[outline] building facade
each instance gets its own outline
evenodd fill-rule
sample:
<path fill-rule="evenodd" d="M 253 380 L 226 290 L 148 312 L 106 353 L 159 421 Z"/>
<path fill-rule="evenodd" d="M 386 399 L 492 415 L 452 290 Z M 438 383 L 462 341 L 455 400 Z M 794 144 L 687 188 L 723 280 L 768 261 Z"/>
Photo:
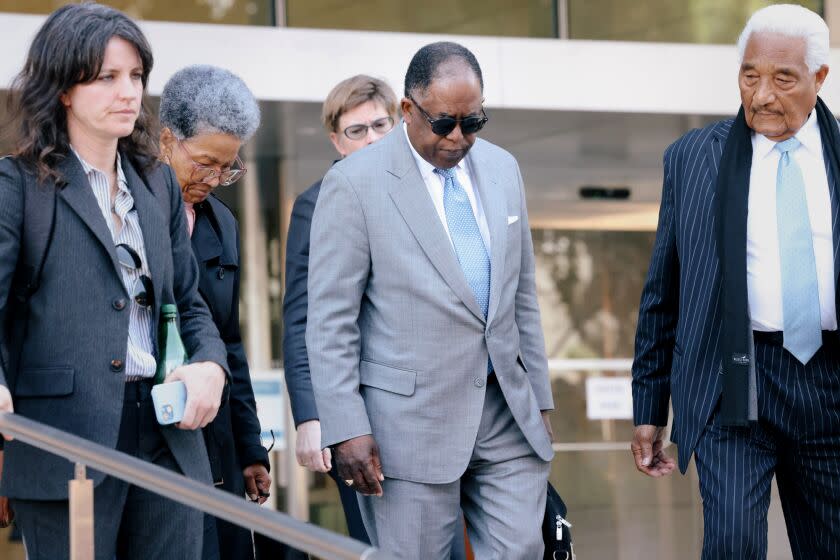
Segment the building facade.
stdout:
<path fill-rule="evenodd" d="M 335 83 L 358 72 L 382 77 L 399 93 L 408 61 L 420 45 L 443 39 L 459 41 L 475 52 L 484 72 L 488 124 L 481 136 L 513 152 L 522 167 L 537 257 L 537 281 L 557 407 L 552 419 L 558 441 L 551 479 L 568 504 L 581 557 L 616 559 L 698 557 L 702 541 L 702 515 L 695 474 L 654 481 L 636 472 L 628 449 L 633 425 L 628 415 L 629 373 L 638 304 L 654 237 L 662 179 L 661 156 L 666 146 L 688 130 L 735 113 L 739 105 L 735 40 L 750 13 L 772 2 L 761 0 L 425 0 L 359 0 L 351 3 L 332 0 L 113 0 L 108 3 L 139 19 L 153 46 L 156 64 L 150 81 L 151 107 L 170 76 L 184 65 L 209 62 L 239 74 L 260 99 L 264 124 L 242 154 L 249 172 L 243 181 L 217 192 L 236 212 L 242 229 L 243 256 L 242 319 L 250 363 L 261 379 L 282 378 L 282 315 L 284 244 L 293 199 L 326 172 L 335 155 L 319 120 L 320 104 Z M 293 434 L 286 430 L 275 458 L 277 508 L 336 530 L 343 530 L 343 519 L 334 486 L 294 465 Z M 0 104 L 44 15 L 65 2 L 47 0 L 0 0 Z M 772 558 L 789 558 L 780 509 L 774 499 L 770 533 Z M 840 0 L 799 2 L 824 15 L 840 41 Z M 830 74 L 822 95 L 831 107 L 840 107 L 840 84 Z"/>

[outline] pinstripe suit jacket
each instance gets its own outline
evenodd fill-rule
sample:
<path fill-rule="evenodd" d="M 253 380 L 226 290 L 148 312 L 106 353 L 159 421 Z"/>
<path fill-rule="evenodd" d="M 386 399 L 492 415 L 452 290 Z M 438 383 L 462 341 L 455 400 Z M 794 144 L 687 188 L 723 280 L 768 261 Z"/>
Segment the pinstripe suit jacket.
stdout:
<path fill-rule="evenodd" d="M 0 366 L 0 383 L 11 389 L 16 413 L 109 447 L 117 444 L 123 405 L 129 315 L 125 311 L 128 294 L 123 283 L 114 243 L 89 183 L 77 158 L 70 154 L 58 167 L 66 182 L 56 196 L 53 238 L 45 257 L 39 290 L 28 301 L 29 316 L 18 369 L 11 372 Z M 153 333 L 157 333 L 161 302 L 178 304 L 181 334 L 192 362 L 213 361 L 228 371 L 226 351 L 207 307 L 197 290 L 198 272 L 189 239 L 179 187 L 171 169 L 164 167 L 149 173 L 145 182 L 124 154 L 121 161 L 140 221 L 155 298 Z M 7 444 L 1 493 L 14 499 L 66 500 L 69 479 L 73 478 L 73 463 L 15 440 Z M 23 224 L 24 183 L 10 157 L 0 160 L 0 316 L 5 311 L 22 240 Z M 211 483 L 206 447 L 200 432 L 162 426 L 162 433 L 185 476 Z M 98 486 L 105 474 L 91 469 L 87 474 Z"/>
<path fill-rule="evenodd" d="M 718 167 L 733 120 L 729 119 L 689 132 L 666 149 L 664 156 L 664 182 L 657 233 L 647 279 L 641 300 L 633 368 L 634 424 L 667 425 L 669 397 L 673 399 L 674 420 L 671 438 L 679 446 L 679 468 L 685 472 L 697 441 L 719 400 L 722 386 L 720 344 L 721 323 L 720 300 L 722 294 L 719 262 L 715 236 L 715 202 Z M 825 155 L 830 190 L 834 253 L 835 285 L 839 269 L 840 225 L 838 218 L 838 187 Z"/>

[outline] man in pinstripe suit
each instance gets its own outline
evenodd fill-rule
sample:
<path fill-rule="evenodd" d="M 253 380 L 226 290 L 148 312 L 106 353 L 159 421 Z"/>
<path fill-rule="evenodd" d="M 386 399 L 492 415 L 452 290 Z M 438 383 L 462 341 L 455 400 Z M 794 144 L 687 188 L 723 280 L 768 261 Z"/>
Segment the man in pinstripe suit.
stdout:
<path fill-rule="evenodd" d="M 794 558 L 840 558 L 840 347 L 836 338 L 838 310 L 837 287 L 840 239 L 837 122 L 817 95 L 828 72 L 829 30 L 820 17 L 800 6 L 777 5 L 755 12 L 739 38 L 741 108 L 738 117 L 687 133 L 664 152 L 664 185 L 656 241 L 640 309 L 633 374 L 635 430 L 632 450 L 638 470 L 654 478 L 670 474 L 677 464 L 663 450 L 663 427 L 667 424 L 669 399 L 673 395 L 673 440 L 679 446 L 679 468 L 684 474 L 693 453 L 697 467 L 704 510 L 703 559 L 750 559 L 767 557 L 767 515 L 772 477 L 776 476 Z"/>

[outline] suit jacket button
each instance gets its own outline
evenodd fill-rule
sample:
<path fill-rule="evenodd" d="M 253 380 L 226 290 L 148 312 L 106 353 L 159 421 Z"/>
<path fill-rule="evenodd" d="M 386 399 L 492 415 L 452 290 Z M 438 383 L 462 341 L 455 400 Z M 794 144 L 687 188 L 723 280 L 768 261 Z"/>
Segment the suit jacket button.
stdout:
<path fill-rule="evenodd" d="M 218 279 L 223 279 L 225 275 L 225 270 L 223 267 L 219 267 L 217 274 Z"/>
<path fill-rule="evenodd" d="M 119 311 L 123 310 L 126 306 L 126 300 L 122 298 L 119 298 L 114 300 L 113 299 L 112 306 L 114 309 Z"/>
<path fill-rule="evenodd" d="M 475 377 L 477 378 L 474 378 L 474 385 L 479 388 L 482 388 L 485 384 L 485 380 L 479 377 Z"/>
<path fill-rule="evenodd" d="M 118 359 L 115 359 L 110 362 L 110 369 L 115 372 L 119 372 L 123 370 L 124 366 L 124 362 L 123 361 Z"/>

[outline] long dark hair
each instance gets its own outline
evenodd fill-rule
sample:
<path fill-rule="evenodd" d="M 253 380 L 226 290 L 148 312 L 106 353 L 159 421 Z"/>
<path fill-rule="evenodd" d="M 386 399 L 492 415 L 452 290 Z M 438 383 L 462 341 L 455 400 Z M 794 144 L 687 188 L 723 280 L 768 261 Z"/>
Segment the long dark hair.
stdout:
<path fill-rule="evenodd" d="M 14 155 L 43 181 L 48 178 L 63 179 L 55 167 L 70 153 L 66 111 L 60 100 L 61 95 L 77 84 L 93 82 L 100 72 L 108 42 L 113 36 L 123 39 L 135 46 L 142 63 L 142 84 L 145 91 L 153 64 L 153 58 L 150 45 L 136 23 L 123 13 L 107 6 L 91 3 L 66 5 L 53 12 L 38 31 L 30 47 L 24 67 L 14 80 L 9 101 L 9 112 L 14 120 Z M 144 100 L 132 134 L 119 140 L 118 149 L 127 155 L 137 166 L 146 167 L 155 160 L 157 145 L 152 126 L 153 121 Z"/>

